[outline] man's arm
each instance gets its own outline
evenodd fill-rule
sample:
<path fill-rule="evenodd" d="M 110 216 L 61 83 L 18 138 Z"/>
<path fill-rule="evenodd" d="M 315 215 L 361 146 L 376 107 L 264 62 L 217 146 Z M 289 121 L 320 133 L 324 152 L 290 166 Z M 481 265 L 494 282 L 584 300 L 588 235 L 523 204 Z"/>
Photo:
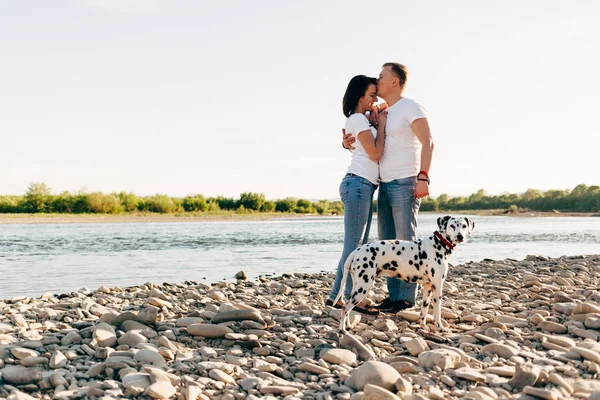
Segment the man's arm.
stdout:
<path fill-rule="evenodd" d="M 342 144 L 343 148 L 347 149 L 348 150 L 353 150 L 356 148 L 352 145 L 356 140 L 356 138 L 351 134 L 350 133 L 346 134 L 345 129 L 342 129 L 343 136 L 343 140 Z"/>
<path fill-rule="evenodd" d="M 425 172 L 424 175 L 421 171 L 419 174 L 418 179 L 427 179 L 427 181 L 423 180 L 418 180 L 415 190 L 415 198 L 421 198 L 429 195 L 429 176 L 428 176 L 431 164 L 434 145 L 427 119 L 425 118 L 420 118 L 412 121 L 411 128 L 417 137 L 422 145 L 420 168 L 420 170 Z"/>

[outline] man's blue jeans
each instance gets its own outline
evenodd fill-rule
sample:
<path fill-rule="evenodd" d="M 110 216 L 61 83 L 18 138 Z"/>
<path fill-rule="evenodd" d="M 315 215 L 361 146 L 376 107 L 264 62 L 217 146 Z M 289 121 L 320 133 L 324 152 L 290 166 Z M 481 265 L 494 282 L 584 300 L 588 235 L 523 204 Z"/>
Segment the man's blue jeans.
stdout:
<path fill-rule="evenodd" d="M 415 199 L 414 192 L 417 181 L 416 176 L 407 178 L 395 180 L 387 183 L 381 182 L 378 195 L 377 209 L 378 229 L 378 235 L 381 240 L 397 239 L 402 240 L 416 240 L 417 216 L 420 204 L 420 199 Z M 403 300 L 415 305 L 418 285 L 416 283 L 408 282 L 395 278 L 387 278 L 389 298 L 394 301 Z"/>
<path fill-rule="evenodd" d="M 331 300 L 335 300 L 340 290 L 341 282 L 343 275 L 343 268 L 349 254 L 361 245 L 368 242 L 369 232 L 372 218 L 373 196 L 375 190 L 377 186 L 366 179 L 353 174 L 347 174 L 343 179 L 339 187 L 340 196 L 344 206 L 344 243 L 342 255 L 337 268 L 335 280 L 329 298 Z M 352 278 L 348 275 L 344 291 L 346 298 L 350 297 L 352 286 Z"/>

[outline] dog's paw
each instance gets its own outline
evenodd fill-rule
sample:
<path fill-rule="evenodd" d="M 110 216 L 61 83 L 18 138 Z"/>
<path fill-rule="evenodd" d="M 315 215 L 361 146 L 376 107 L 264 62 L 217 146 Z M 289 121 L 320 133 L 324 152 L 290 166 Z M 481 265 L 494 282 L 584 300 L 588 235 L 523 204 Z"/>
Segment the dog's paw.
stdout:
<path fill-rule="evenodd" d="M 424 322 L 421 322 L 420 324 L 420 328 L 425 331 L 430 331 L 430 329 L 428 325 Z"/>

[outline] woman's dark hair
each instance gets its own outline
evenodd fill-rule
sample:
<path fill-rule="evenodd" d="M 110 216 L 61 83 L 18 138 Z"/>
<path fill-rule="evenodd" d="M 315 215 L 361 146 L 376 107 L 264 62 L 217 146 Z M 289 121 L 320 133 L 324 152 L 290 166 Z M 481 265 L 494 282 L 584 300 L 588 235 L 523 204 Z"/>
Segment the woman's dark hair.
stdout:
<path fill-rule="evenodd" d="M 351 79 L 349 83 L 343 98 L 343 114 L 347 117 L 353 114 L 358 104 L 359 99 L 364 96 L 369 86 L 372 84 L 376 85 L 377 81 L 376 78 L 370 77 L 363 75 L 357 75 Z"/>

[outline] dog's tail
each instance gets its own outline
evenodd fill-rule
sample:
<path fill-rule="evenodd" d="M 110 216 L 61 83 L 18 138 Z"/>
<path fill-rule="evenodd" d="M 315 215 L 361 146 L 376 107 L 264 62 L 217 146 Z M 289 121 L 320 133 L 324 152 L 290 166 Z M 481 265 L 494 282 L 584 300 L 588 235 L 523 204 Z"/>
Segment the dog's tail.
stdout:
<path fill-rule="evenodd" d="M 356 250 L 354 250 L 347 258 L 344 265 L 343 271 L 343 275 L 342 280 L 340 284 L 340 288 L 338 294 L 333 303 L 335 305 L 337 304 L 344 292 L 347 279 L 352 261 L 353 261 Z"/>

